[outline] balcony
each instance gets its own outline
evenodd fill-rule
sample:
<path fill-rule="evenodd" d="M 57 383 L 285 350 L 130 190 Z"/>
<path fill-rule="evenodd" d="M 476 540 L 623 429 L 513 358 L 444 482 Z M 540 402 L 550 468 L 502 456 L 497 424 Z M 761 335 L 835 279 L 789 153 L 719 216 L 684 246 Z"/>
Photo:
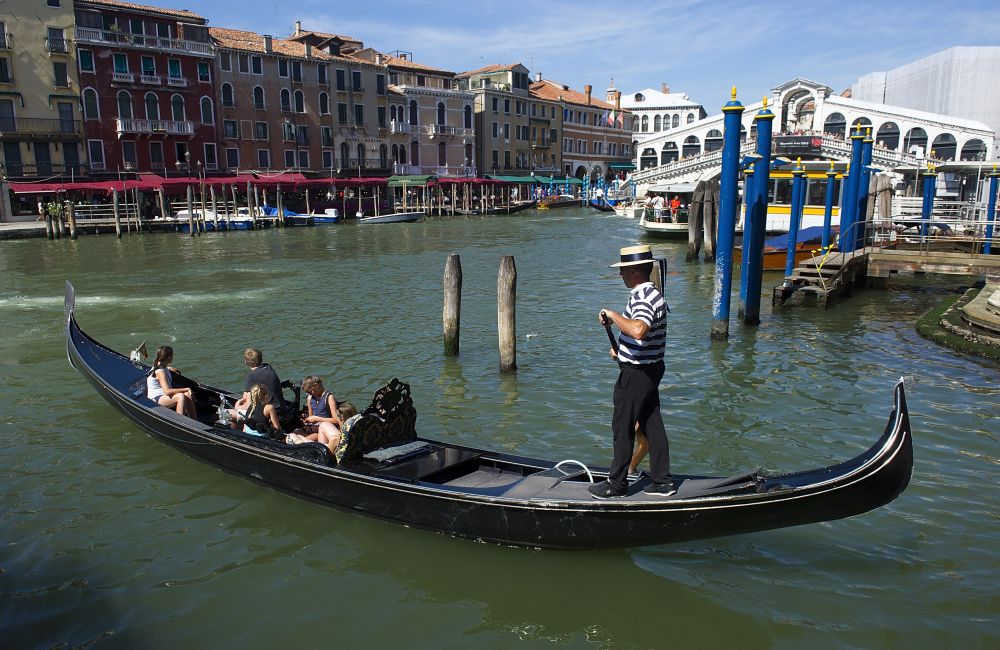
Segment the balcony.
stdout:
<path fill-rule="evenodd" d="M 142 74 L 140 77 L 140 84 L 154 85 L 158 86 L 161 85 L 161 77 L 157 75 Z"/>
<path fill-rule="evenodd" d="M 0 138 L 11 136 L 64 136 L 77 137 L 81 131 L 81 124 L 80 120 L 37 118 L 23 118 L 5 117 L 0 119 Z"/>
<path fill-rule="evenodd" d="M 180 77 L 167 77 L 167 85 L 170 87 L 175 87 L 184 88 L 188 86 L 186 78 Z"/>
<path fill-rule="evenodd" d="M 112 80 L 113 83 L 134 83 L 134 76 L 132 73 L 124 72 L 116 72 L 118 71 L 114 72 L 113 71 Z"/>
<path fill-rule="evenodd" d="M 173 39 L 139 34 L 132 34 L 119 31 L 80 27 L 76 27 L 76 38 L 78 42 L 105 45 L 112 45 L 178 53 L 184 53 L 196 56 L 215 57 L 214 47 L 212 44 L 193 41 Z"/>
<path fill-rule="evenodd" d="M 405 134 L 410 133 L 410 126 L 408 123 L 395 120 L 391 120 L 390 123 L 389 132 L 395 134 Z"/>
<path fill-rule="evenodd" d="M 8 50 L 13 48 L 12 38 L 12 34 L 4 32 L 0 34 L 0 50 Z"/>
<path fill-rule="evenodd" d="M 190 136 L 194 134 L 194 123 L 190 121 L 177 121 L 116 118 L 116 129 L 119 136 L 126 134 L 157 135 Z"/>
<path fill-rule="evenodd" d="M 46 50 L 51 54 L 68 54 L 68 43 L 67 39 L 58 37 L 45 37 Z"/>

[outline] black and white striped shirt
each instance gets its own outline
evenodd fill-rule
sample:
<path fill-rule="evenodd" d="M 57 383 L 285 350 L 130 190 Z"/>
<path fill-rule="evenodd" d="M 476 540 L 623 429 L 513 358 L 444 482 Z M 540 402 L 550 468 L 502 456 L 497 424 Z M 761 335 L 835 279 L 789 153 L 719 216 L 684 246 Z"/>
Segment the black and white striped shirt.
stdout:
<path fill-rule="evenodd" d="M 652 282 L 646 282 L 633 287 L 628 303 L 623 314 L 624 318 L 640 320 L 650 326 L 646 336 L 640 341 L 621 333 L 619 337 L 619 361 L 627 363 L 641 365 L 655 363 L 663 360 L 665 348 L 666 316 L 666 304 L 663 296 Z"/>

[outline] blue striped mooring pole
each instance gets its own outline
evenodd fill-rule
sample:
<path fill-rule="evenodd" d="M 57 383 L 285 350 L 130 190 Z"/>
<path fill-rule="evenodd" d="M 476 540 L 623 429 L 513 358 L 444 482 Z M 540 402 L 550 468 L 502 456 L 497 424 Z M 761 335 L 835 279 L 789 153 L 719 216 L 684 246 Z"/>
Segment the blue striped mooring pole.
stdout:
<path fill-rule="evenodd" d="M 871 176 L 872 172 L 871 167 L 874 140 L 871 136 L 871 128 L 869 127 L 862 142 L 862 162 L 861 173 L 858 191 L 858 205 L 856 214 L 855 241 L 855 248 L 864 248 L 867 228 L 867 210 Z"/>
<path fill-rule="evenodd" d="M 760 321 L 760 306 L 763 264 L 763 248 L 766 231 L 773 122 L 775 115 L 768 107 L 767 97 L 764 97 L 762 109 L 753 117 L 757 127 L 757 145 L 756 152 L 761 156 L 755 163 L 753 190 L 753 199 L 750 203 L 748 217 L 745 221 L 742 259 L 747 271 L 746 297 L 743 306 L 743 321 L 745 325 L 758 325 Z"/>
<path fill-rule="evenodd" d="M 855 250 L 857 237 L 854 229 L 857 227 L 858 215 L 858 197 L 861 177 L 863 170 L 863 137 L 859 127 L 851 136 L 852 148 L 851 158 L 841 210 L 839 239 L 838 246 L 841 252 L 850 252 Z"/>
<path fill-rule="evenodd" d="M 937 174 L 934 170 L 934 168 L 929 166 L 927 171 L 924 172 L 923 195 L 923 199 L 921 215 L 921 232 L 922 242 L 928 236 L 930 223 L 932 217 L 934 200 L 936 193 L 936 184 Z"/>
<path fill-rule="evenodd" d="M 743 209 L 744 213 L 743 240 L 741 247 L 740 280 L 740 291 L 739 295 L 740 305 L 740 309 L 739 314 L 741 318 L 743 314 L 742 307 L 746 301 L 747 279 L 747 266 L 745 256 L 747 238 L 746 235 L 750 217 L 750 207 L 753 195 L 753 181 L 754 169 L 751 167 L 745 171 L 743 194 Z"/>
<path fill-rule="evenodd" d="M 793 176 L 790 218 L 787 242 L 787 251 L 785 273 L 786 280 L 794 272 L 798 231 L 800 227 L 804 202 L 804 189 L 805 171 L 802 167 L 800 157 L 792 171 Z"/>
<path fill-rule="evenodd" d="M 985 242 L 983 252 L 987 255 L 991 254 L 991 245 L 993 234 L 997 202 L 998 184 L 1000 180 L 1000 173 L 998 173 L 996 164 L 994 166 L 993 171 L 988 177 L 990 181 L 990 193 L 987 211 L 987 225 L 985 231 Z"/>
<path fill-rule="evenodd" d="M 837 173 L 834 167 L 834 161 L 830 160 L 830 169 L 826 172 L 827 180 L 822 241 L 822 246 L 825 250 L 831 245 L 832 214 L 835 195 L 836 177 Z"/>
<path fill-rule="evenodd" d="M 732 262 L 737 214 L 739 209 L 738 194 L 738 183 L 741 119 L 745 107 L 736 99 L 736 86 L 731 89 L 731 99 L 722 109 L 724 116 L 724 138 L 720 187 L 720 197 L 715 282 L 715 293 L 713 303 L 713 313 L 710 336 L 714 340 L 727 340 L 729 335 L 730 304 L 732 287 Z"/>

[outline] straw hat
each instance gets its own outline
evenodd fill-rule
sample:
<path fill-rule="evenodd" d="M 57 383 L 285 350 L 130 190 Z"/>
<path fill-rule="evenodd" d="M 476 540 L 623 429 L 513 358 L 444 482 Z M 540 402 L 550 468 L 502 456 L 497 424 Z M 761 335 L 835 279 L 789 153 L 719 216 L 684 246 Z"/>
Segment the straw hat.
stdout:
<path fill-rule="evenodd" d="M 624 247 L 620 249 L 620 261 L 609 266 L 612 268 L 652 263 L 654 260 L 650 245 L 637 245 L 635 246 Z"/>

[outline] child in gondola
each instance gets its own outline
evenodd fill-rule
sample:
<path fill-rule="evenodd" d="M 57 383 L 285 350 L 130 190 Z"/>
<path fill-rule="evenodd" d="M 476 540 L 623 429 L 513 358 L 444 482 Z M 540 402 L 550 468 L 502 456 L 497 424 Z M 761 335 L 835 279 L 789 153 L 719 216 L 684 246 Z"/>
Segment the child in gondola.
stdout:
<path fill-rule="evenodd" d="M 302 384 L 302 389 L 308 396 L 306 404 L 307 411 L 303 419 L 304 427 L 294 433 L 310 435 L 317 433 L 321 424 L 325 422 L 336 423 L 337 402 L 334 396 L 325 389 L 323 381 L 320 377 L 311 375 L 304 378 Z"/>
<path fill-rule="evenodd" d="M 336 417 L 335 421 L 325 421 L 320 423 L 316 433 L 307 435 L 290 434 L 286 440 L 287 444 L 299 444 L 307 442 L 319 442 L 325 445 L 334 453 L 341 439 L 341 427 L 352 417 L 357 414 L 357 409 L 349 402 L 345 401 L 337 404 L 335 412 Z"/>
<path fill-rule="evenodd" d="M 175 409 L 177 413 L 192 418 L 196 418 L 196 411 L 193 400 L 193 392 L 191 388 L 172 388 L 171 372 L 179 372 L 168 365 L 173 361 L 173 350 L 171 346 L 160 346 L 157 350 L 152 370 L 147 377 L 147 397 L 161 406 Z"/>
<path fill-rule="evenodd" d="M 280 440 L 284 438 L 280 421 L 275 408 L 270 402 L 270 396 L 266 387 L 262 384 L 254 384 L 250 390 L 249 404 L 245 417 L 232 421 L 232 427 L 238 429 L 242 427 L 242 431 L 250 435 Z"/>

